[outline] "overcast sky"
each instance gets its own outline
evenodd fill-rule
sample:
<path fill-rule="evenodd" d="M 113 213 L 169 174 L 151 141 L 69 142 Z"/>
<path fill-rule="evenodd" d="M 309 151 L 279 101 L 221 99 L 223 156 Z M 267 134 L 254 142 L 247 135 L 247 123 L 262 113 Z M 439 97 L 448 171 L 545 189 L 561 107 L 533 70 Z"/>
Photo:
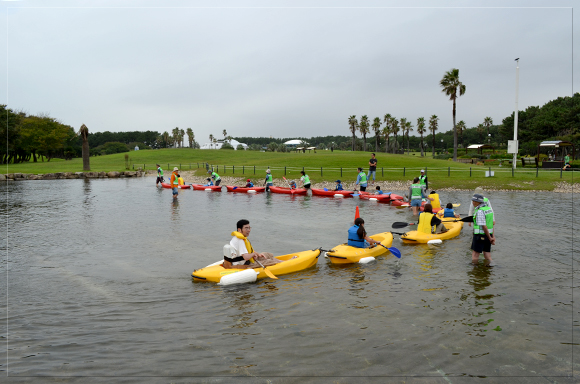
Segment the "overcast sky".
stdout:
<path fill-rule="evenodd" d="M 306 137 L 332 135 L 350 135 L 347 118 L 351 115 L 383 118 L 386 113 L 413 121 L 436 114 L 440 119 L 440 131 L 452 129 L 452 103 L 441 91 L 439 83 L 445 72 L 456 67 L 467 92 L 457 101 L 457 121 L 464 120 L 469 128 L 479 125 L 489 115 L 497 125 L 515 109 L 516 58 L 520 58 L 519 110 L 578 92 L 578 71 L 573 79 L 573 68 L 580 62 L 572 44 L 580 42 L 578 8 L 574 14 L 576 28 L 573 32 L 573 8 L 579 1 L 349 1 L 112 1 L 0 0 L 0 47 L 7 60 L 1 60 L 0 103 L 31 114 L 45 113 L 77 129 L 84 123 L 90 132 L 147 130 L 170 131 L 174 128 L 192 128 L 199 143 L 207 142 L 210 134 L 221 138 L 224 128 L 232 136 Z"/>

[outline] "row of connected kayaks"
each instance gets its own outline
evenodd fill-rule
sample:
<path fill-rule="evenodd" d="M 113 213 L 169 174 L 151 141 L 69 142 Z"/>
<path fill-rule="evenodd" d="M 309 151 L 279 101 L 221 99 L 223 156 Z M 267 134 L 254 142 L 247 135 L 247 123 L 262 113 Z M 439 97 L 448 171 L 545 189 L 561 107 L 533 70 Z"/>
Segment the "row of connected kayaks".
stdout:
<path fill-rule="evenodd" d="M 276 276 L 297 272 L 306 269 L 315 265 L 323 250 L 320 248 L 309 250 L 275 257 L 284 262 L 262 268 L 248 269 L 225 269 L 220 260 L 203 268 L 193 271 L 192 276 L 194 281 L 204 281 L 217 283 L 221 285 L 226 285 L 252 282 L 268 276 L 265 268 Z M 372 248 L 359 248 L 350 246 L 345 243 L 336 246 L 326 252 L 327 257 L 332 264 L 368 263 L 377 257 L 389 254 L 400 257 L 399 251 L 395 248 L 390 248 L 393 241 L 393 232 L 384 232 L 370 236 L 374 240 L 381 242 L 382 246 L 376 246 Z M 448 231 L 442 234 L 427 234 L 416 231 L 410 231 L 400 235 L 403 243 L 412 244 L 440 242 L 458 236 L 463 226 L 463 222 L 453 219 L 443 219 L 444 224 Z"/>

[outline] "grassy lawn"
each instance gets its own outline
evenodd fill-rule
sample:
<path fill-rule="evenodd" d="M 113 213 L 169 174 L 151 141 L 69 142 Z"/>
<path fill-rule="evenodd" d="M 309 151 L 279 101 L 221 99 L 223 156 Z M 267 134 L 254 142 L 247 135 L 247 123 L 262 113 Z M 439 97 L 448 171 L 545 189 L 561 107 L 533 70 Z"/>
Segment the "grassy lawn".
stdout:
<path fill-rule="evenodd" d="M 264 177 L 266 167 L 271 167 L 274 178 L 286 177 L 298 178 L 303 167 L 314 183 L 321 181 L 331 181 L 340 178 L 344 180 L 355 180 L 357 175 L 356 168 L 360 166 L 367 173 L 370 152 L 330 151 L 323 151 L 300 153 L 287 153 L 225 150 L 195 150 L 187 148 L 174 149 L 146 150 L 128 152 L 130 170 L 141 168 L 152 170 L 156 168 L 155 164 L 159 163 L 166 173 L 175 166 L 185 170 L 198 170 L 198 175 L 205 172 L 205 162 L 219 169 L 219 175 L 238 176 L 253 175 L 255 166 L 257 176 Z M 519 163 L 513 178 L 510 167 L 491 166 L 491 170 L 495 172 L 495 177 L 485 177 L 486 167 L 432 159 L 431 155 L 421 158 L 420 153 L 400 155 L 377 153 L 377 179 L 389 181 L 409 181 L 419 174 L 419 169 L 427 169 L 428 180 L 440 188 L 451 188 L 472 189 L 478 186 L 488 186 L 497 189 L 524 190 L 553 190 L 556 184 L 563 181 L 572 183 L 575 172 L 563 172 L 561 179 L 559 170 L 540 170 L 537 178 L 535 168 L 522 168 Z M 3 169 L 2 173 L 27 173 L 40 174 L 60 172 L 82 172 L 82 159 L 78 158 L 67 161 L 55 158 L 49 162 L 10 164 Z M 125 171 L 125 153 L 91 157 L 91 171 Z"/>

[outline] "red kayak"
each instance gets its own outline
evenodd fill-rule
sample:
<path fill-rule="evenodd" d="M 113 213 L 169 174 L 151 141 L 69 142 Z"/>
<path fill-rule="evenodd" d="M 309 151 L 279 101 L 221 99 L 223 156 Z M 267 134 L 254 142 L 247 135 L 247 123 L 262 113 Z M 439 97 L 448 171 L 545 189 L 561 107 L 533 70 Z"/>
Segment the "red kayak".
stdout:
<path fill-rule="evenodd" d="M 232 186 L 226 186 L 227 191 L 229 192 L 248 193 L 252 193 L 265 192 L 265 187 L 251 187 L 251 188 Z"/>
<path fill-rule="evenodd" d="M 170 184 L 168 183 L 161 183 L 161 186 L 164 188 L 170 189 L 172 188 Z M 189 189 L 190 187 L 190 185 L 180 185 L 176 188 L 181 189 Z"/>
<path fill-rule="evenodd" d="M 321 196 L 333 197 L 336 195 L 341 195 L 344 197 L 352 197 L 353 192 L 355 191 L 348 191 L 344 190 L 338 191 L 331 190 L 317 189 L 311 188 L 312 192 L 312 195 Z"/>
<path fill-rule="evenodd" d="M 271 186 L 270 185 L 269 190 L 274 193 L 288 194 L 299 195 L 306 195 L 308 190 L 304 188 L 294 189 Z"/>
<path fill-rule="evenodd" d="M 402 206 L 406 207 L 410 206 L 410 203 L 402 200 L 396 199 L 398 200 L 391 200 L 390 202 L 391 206 Z"/>
<path fill-rule="evenodd" d="M 208 190 L 217 192 L 221 192 L 222 188 L 222 186 L 208 186 L 196 184 L 192 184 L 191 186 L 192 186 L 194 190 Z"/>
<path fill-rule="evenodd" d="M 377 201 L 380 202 L 384 203 L 388 203 L 392 200 L 391 199 L 390 195 L 386 194 L 381 195 L 363 194 L 362 193 L 359 197 L 360 199 Z"/>
<path fill-rule="evenodd" d="M 393 193 L 390 194 L 391 200 L 404 200 L 404 197 Z"/>

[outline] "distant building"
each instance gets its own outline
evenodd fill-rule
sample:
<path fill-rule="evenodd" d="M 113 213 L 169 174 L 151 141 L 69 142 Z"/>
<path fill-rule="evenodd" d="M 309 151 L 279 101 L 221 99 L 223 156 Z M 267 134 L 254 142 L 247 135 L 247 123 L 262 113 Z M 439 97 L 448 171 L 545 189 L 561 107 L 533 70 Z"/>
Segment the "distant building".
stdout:
<path fill-rule="evenodd" d="M 201 146 L 200 149 L 221 149 L 222 145 L 225 144 L 223 140 L 212 143 L 206 143 Z M 246 150 L 248 149 L 248 145 L 244 143 L 241 143 L 234 139 L 231 139 L 229 142 L 233 147 L 236 151 L 238 146 L 238 145 L 242 145 L 245 151 Z"/>
<path fill-rule="evenodd" d="M 304 143 L 306 143 L 301 140 L 293 139 L 295 140 L 290 140 L 284 143 L 282 143 L 288 147 L 296 148 L 297 147 Z M 306 144 L 308 144 L 307 142 Z"/>

